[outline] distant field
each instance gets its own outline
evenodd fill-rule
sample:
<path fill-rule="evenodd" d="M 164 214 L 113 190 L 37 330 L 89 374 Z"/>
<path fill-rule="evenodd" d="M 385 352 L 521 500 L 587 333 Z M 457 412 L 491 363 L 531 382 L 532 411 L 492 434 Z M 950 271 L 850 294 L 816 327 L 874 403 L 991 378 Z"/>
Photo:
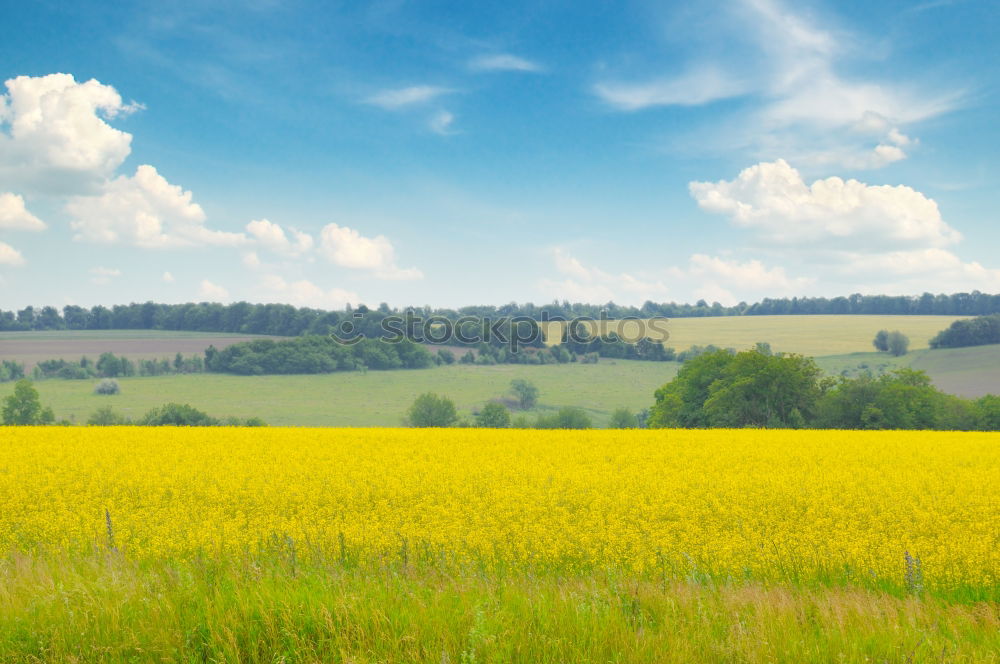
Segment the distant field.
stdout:
<path fill-rule="evenodd" d="M 143 330 L 104 330 L 19 332 L 0 332 L 0 358 L 24 363 L 29 371 L 40 361 L 51 359 L 79 360 L 83 355 L 95 360 L 102 352 L 111 352 L 133 359 L 159 359 L 165 357 L 171 358 L 179 352 L 185 355 L 201 355 L 210 344 L 222 348 L 238 342 L 263 337 L 256 335 L 244 335 L 173 331 Z"/>
<path fill-rule="evenodd" d="M 987 394 L 1000 394 L 1000 345 L 991 345 L 955 349 L 917 350 L 897 359 L 885 353 L 859 353 L 817 358 L 817 362 L 824 371 L 833 375 L 838 375 L 845 371 L 850 375 L 855 375 L 861 371 L 867 370 L 878 373 L 901 367 L 906 367 L 926 371 L 936 386 L 945 392 L 966 397 L 978 397 Z"/>
<path fill-rule="evenodd" d="M 615 360 L 603 360 L 596 364 L 474 366 L 459 364 L 420 370 L 372 371 L 313 375 L 244 377 L 216 374 L 197 374 L 119 379 L 123 393 L 108 398 L 92 394 L 95 381 L 54 379 L 36 382 L 43 403 L 52 406 L 57 416 L 83 422 L 98 408 L 107 404 L 134 418 L 166 402 L 188 403 L 215 416 L 261 417 L 271 425 L 302 426 L 398 426 L 411 402 L 420 393 L 431 391 L 450 397 L 462 413 L 469 414 L 491 399 L 504 396 L 512 379 L 525 378 L 540 388 L 540 408 L 547 409 L 570 405 L 585 408 L 598 426 L 604 426 L 615 407 L 626 406 L 636 410 L 652 406 L 654 390 L 675 376 L 679 364 Z M 0 384 L 0 398 L 12 392 L 12 383 Z"/>
<path fill-rule="evenodd" d="M 813 356 L 835 355 L 871 351 L 873 338 L 879 329 L 900 330 L 910 338 L 912 349 L 927 348 L 932 337 L 956 320 L 965 317 L 945 316 L 874 316 L 797 315 L 793 316 L 743 316 L 670 319 L 664 324 L 669 335 L 666 345 L 681 350 L 697 345 L 712 344 L 723 347 L 733 347 L 739 350 L 751 347 L 758 342 L 769 342 L 775 351 L 790 352 Z M 546 339 L 555 344 L 561 337 L 563 323 L 549 323 L 546 330 Z M 649 336 L 662 339 L 654 330 Z M 609 325 L 616 326 L 621 321 L 609 321 Z M 631 326 L 634 330 L 635 322 L 625 324 Z"/>

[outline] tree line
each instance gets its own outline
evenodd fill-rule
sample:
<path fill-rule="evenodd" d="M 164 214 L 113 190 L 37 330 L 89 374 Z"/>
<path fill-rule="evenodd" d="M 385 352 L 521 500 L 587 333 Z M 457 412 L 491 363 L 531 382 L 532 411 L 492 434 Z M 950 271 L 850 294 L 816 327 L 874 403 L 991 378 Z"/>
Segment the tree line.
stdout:
<path fill-rule="evenodd" d="M 326 334 L 345 321 L 355 321 L 359 312 L 366 320 L 362 322 L 376 324 L 384 317 L 411 311 L 424 317 L 437 316 L 453 321 L 466 316 L 485 318 L 522 317 L 533 320 L 570 320 L 574 318 L 600 318 L 602 314 L 611 319 L 666 317 L 670 318 L 751 315 L 949 315 L 980 316 L 1000 313 L 1000 294 L 973 293 L 937 294 L 925 293 L 919 296 L 853 295 L 830 298 L 820 297 L 767 298 L 759 302 L 725 306 L 700 300 L 694 304 L 645 302 L 641 307 L 619 305 L 613 302 L 599 304 L 560 302 L 538 305 L 532 303 L 470 306 L 457 309 L 422 307 L 391 308 L 384 303 L 373 309 L 361 305 L 355 308 L 348 305 L 342 312 L 298 307 L 284 304 L 208 303 L 168 304 L 149 302 L 124 305 L 84 307 L 69 304 L 60 310 L 53 306 L 29 307 L 14 311 L 0 310 L 0 331 L 59 330 L 151 329 L 295 336 L 306 334 Z"/>
<path fill-rule="evenodd" d="M 970 319 L 955 321 L 946 329 L 937 334 L 930 342 L 930 348 L 950 348 L 994 344 L 1000 344 L 1000 314 L 994 314 Z"/>

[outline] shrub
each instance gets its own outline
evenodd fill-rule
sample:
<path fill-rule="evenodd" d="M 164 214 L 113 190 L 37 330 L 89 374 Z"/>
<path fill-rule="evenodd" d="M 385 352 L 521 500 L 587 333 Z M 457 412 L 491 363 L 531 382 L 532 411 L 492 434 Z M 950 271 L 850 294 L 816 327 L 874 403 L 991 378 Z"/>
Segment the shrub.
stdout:
<path fill-rule="evenodd" d="M 539 392 L 538 388 L 532 383 L 523 379 L 514 379 L 510 385 L 510 390 L 517 399 L 521 409 L 529 409 L 534 407 L 537 403 Z"/>
<path fill-rule="evenodd" d="M 117 380 L 110 378 L 104 378 L 96 386 L 93 393 L 100 395 L 116 395 L 120 393 L 120 387 Z"/>
<path fill-rule="evenodd" d="M 631 429 L 639 427 L 639 422 L 637 416 L 628 409 L 623 407 L 615 410 L 612 414 L 610 419 L 608 428 L 615 429 Z"/>
<path fill-rule="evenodd" d="M 506 428 L 510 426 L 511 422 L 510 412 L 503 404 L 495 402 L 488 402 L 476 417 L 475 422 L 475 426 L 483 428 Z"/>
<path fill-rule="evenodd" d="M 193 407 L 186 404 L 169 403 L 161 407 L 150 410 L 140 419 L 139 424 L 147 426 L 220 426 L 220 421 Z"/>
<path fill-rule="evenodd" d="M 453 402 L 447 398 L 428 392 L 417 397 L 407 412 L 406 423 L 413 427 L 448 427 L 454 425 L 458 419 L 457 413 Z"/>
<path fill-rule="evenodd" d="M 88 419 L 87 424 L 91 426 L 114 426 L 127 424 L 129 423 L 126 417 L 116 412 L 109 406 L 103 406 L 93 413 Z"/>
<path fill-rule="evenodd" d="M 898 357 L 904 355 L 908 352 L 909 341 L 908 337 L 898 330 L 890 333 L 888 337 L 888 351 L 894 356 Z"/>
<path fill-rule="evenodd" d="M 592 428 L 592 422 L 590 417 L 582 409 L 575 407 L 563 407 L 557 413 L 549 415 L 541 415 L 536 419 L 535 428 L 542 429 L 588 429 Z"/>

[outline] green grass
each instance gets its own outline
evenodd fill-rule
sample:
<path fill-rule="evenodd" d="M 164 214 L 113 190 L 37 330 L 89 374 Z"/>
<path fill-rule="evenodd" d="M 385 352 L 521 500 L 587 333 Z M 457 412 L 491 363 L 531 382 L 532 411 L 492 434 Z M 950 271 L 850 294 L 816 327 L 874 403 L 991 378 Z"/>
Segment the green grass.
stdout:
<path fill-rule="evenodd" d="M 595 574 L 513 572 L 502 574 L 409 560 L 399 555 L 361 563 L 345 559 L 300 561 L 291 546 L 279 551 L 237 558 L 133 561 L 113 551 L 95 550 L 88 554 L 14 554 L 0 561 L 0 662 L 323 662 L 382 663 L 563 662 L 996 662 L 1000 646 L 1000 608 L 994 603 L 952 603 L 932 597 L 902 596 L 850 587 L 805 587 L 696 579 L 640 579 L 622 575 L 612 568 Z"/>
<path fill-rule="evenodd" d="M 197 374 L 119 379 L 122 394 L 114 396 L 93 395 L 95 381 L 54 379 L 36 382 L 43 404 L 51 406 L 58 417 L 83 422 L 101 406 L 111 405 L 115 410 L 135 418 L 166 402 L 188 403 L 217 417 L 261 417 L 270 425 L 319 426 L 398 426 L 413 399 L 422 392 L 434 391 L 454 400 L 460 412 L 467 415 L 491 399 L 504 396 L 514 378 L 528 379 L 539 387 L 541 411 L 568 405 L 584 408 L 599 426 L 603 426 L 614 409 L 623 405 L 636 411 L 653 405 L 653 391 L 676 375 L 677 364 L 602 359 L 598 364 L 469 366 L 455 365 L 419 370 L 373 371 L 311 375 L 246 377 L 215 374 Z M 12 383 L 0 385 L 0 398 L 12 393 Z"/>
<path fill-rule="evenodd" d="M 967 397 L 977 397 L 992 393 L 1000 393 L 1000 344 L 954 349 L 917 350 L 897 358 L 885 353 L 857 353 L 817 358 L 817 363 L 828 374 L 854 376 L 864 371 L 870 371 L 875 374 L 907 367 L 927 372 L 935 385 L 944 392 Z"/>

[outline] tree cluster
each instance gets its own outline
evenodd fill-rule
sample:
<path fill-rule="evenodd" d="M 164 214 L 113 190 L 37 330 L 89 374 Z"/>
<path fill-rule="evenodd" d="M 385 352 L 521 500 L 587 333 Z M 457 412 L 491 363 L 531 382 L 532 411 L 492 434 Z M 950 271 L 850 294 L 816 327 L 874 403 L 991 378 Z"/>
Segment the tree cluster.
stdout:
<path fill-rule="evenodd" d="M 937 334 L 930 342 L 931 348 L 950 348 L 994 344 L 1000 344 L 1000 314 L 955 321 L 946 329 Z"/>
<path fill-rule="evenodd" d="M 649 427 L 729 427 L 886 429 L 995 430 L 1000 422 L 1000 397 L 991 396 L 970 400 L 942 393 L 934 387 L 925 373 L 909 369 L 901 369 L 877 377 L 867 374 L 852 378 L 824 378 L 813 360 L 799 355 L 772 354 L 759 347 L 739 353 L 721 350 L 704 354 L 685 363 L 674 379 L 656 391 L 649 421 Z"/>
<path fill-rule="evenodd" d="M 205 353 L 205 366 L 208 371 L 245 375 L 333 373 L 337 371 L 407 369 L 425 368 L 434 364 L 434 357 L 424 347 L 405 339 L 395 344 L 375 339 L 362 339 L 351 345 L 340 343 L 328 337 L 311 335 L 285 340 L 262 339 L 234 344 L 221 350 L 210 346 Z"/>

